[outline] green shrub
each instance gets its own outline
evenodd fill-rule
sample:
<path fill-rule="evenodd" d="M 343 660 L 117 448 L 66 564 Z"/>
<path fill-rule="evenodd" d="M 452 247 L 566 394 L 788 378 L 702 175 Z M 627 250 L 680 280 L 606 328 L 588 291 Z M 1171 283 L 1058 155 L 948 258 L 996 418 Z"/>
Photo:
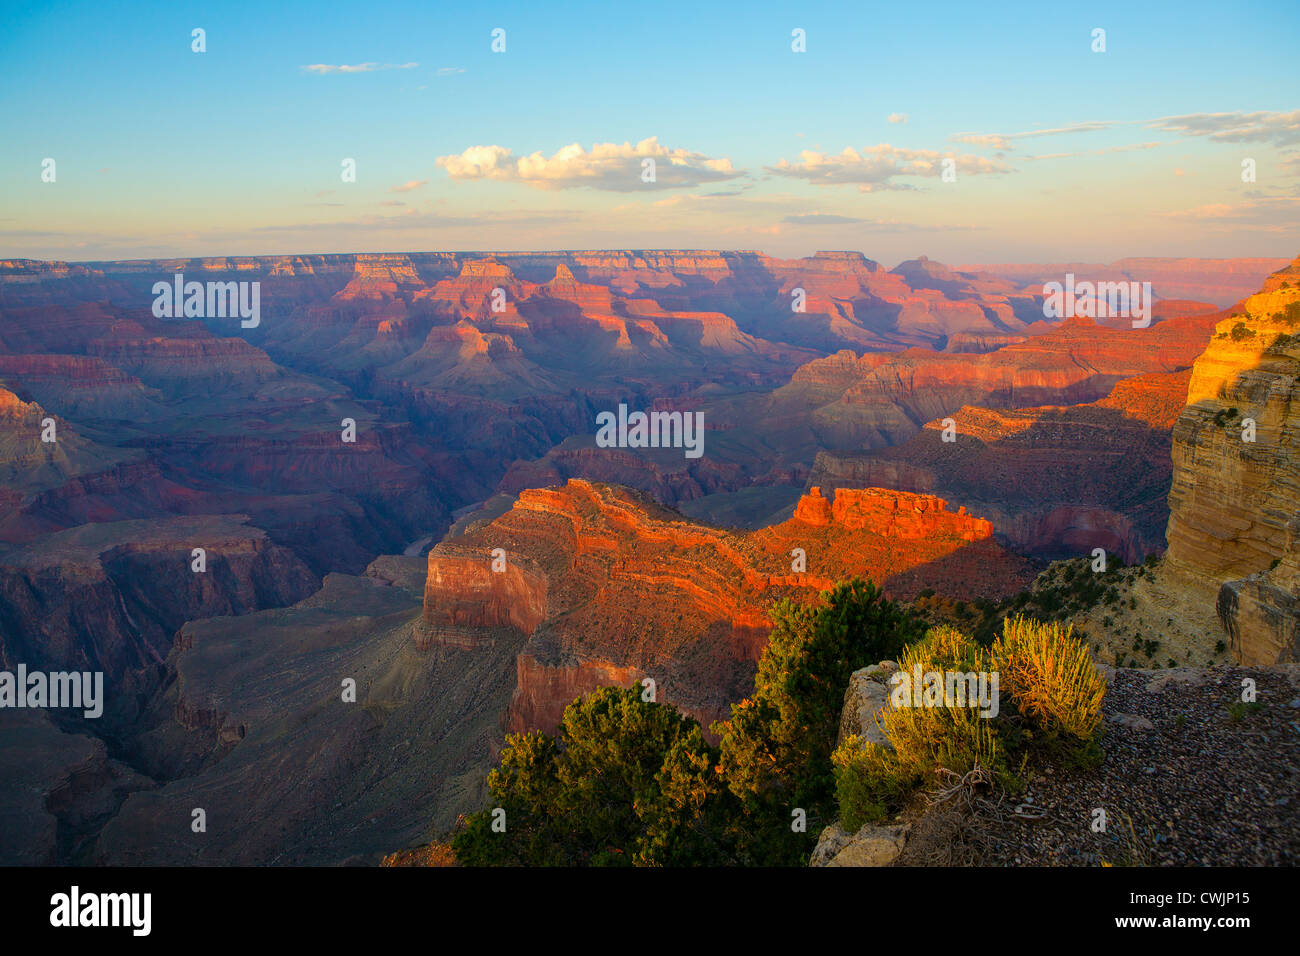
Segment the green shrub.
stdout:
<path fill-rule="evenodd" d="M 857 735 L 845 739 L 831 756 L 836 772 L 836 791 L 842 829 L 853 833 L 866 824 L 880 822 L 888 818 L 892 809 L 901 805 L 908 795 L 921 781 L 903 770 L 893 752 L 887 748 L 871 743 L 863 743 Z"/>
<path fill-rule="evenodd" d="M 1086 645 L 1072 636 L 1072 627 L 1063 628 L 1057 623 L 1047 624 L 1021 617 L 1005 620 L 1003 634 L 994 645 L 992 652 L 1001 681 L 1020 714 L 1041 732 L 1054 736 L 1066 736 L 1081 742 L 1092 740 L 1101 721 L 1101 708 L 1106 683 L 1093 663 Z"/>
<path fill-rule="evenodd" d="M 1014 792 L 1021 785 L 1015 765 L 1023 769 L 1031 756 L 1064 760 L 1067 766 L 1092 766 L 1101 758 L 1098 736 L 1105 683 L 1094 666 L 1086 643 L 1074 636 L 1071 628 L 1017 616 L 1003 621 L 1003 632 L 988 649 L 948 625 L 931 629 L 922 641 L 907 648 L 898 658 L 899 672 L 998 674 L 1000 703 L 997 716 L 984 717 L 977 706 L 912 706 L 897 683 L 878 721 L 892 748 L 848 738 L 832 755 L 842 825 L 849 830 L 884 819 L 902 807 L 910 793 L 933 782 L 940 769 L 962 776 L 978 767 L 988 772 L 999 785 Z"/>
<path fill-rule="evenodd" d="M 1234 724 L 1239 723 L 1248 716 L 1258 713 L 1262 709 L 1263 704 L 1259 702 L 1251 702 L 1233 701 L 1228 706 L 1229 721 Z"/>
<path fill-rule="evenodd" d="M 842 826 L 855 830 L 864 823 L 879 821 L 901 806 L 909 792 L 931 781 L 940 769 L 963 775 L 979 766 L 995 775 L 1005 786 L 1014 787 L 995 728 L 995 718 L 982 717 L 977 706 L 900 706 L 902 686 L 896 686 L 889 705 L 881 713 L 880 726 L 894 750 L 875 744 L 864 745 L 855 737 L 846 739 L 833 756 Z M 952 627 L 942 626 L 930 630 L 924 640 L 906 649 L 898 658 L 899 673 L 911 675 L 919 665 L 921 673 L 968 672 L 988 674 L 993 661 L 990 652 Z"/>
<path fill-rule="evenodd" d="M 881 714 L 881 729 L 894 746 L 897 759 L 904 773 L 926 776 L 940 767 L 963 775 L 977 764 L 991 770 L 1000 769 L 1001 757 L 991 718 L 980 716 L 979 708 L 972 706 L 892 706 Z M 939 627 L 930 631 L 924 640 L 904 651 L 898 661 L 900 671 L 911 675 L 919 665 L 921 673 L 968 672 L 987 674 L 993 670 L 991 653 L 952 627 Z"/>
<path fill-rule="evenodd" d="M 717 865 L 736 862 L 736 804 L 718 773 L 719 751 L 704 740 L 699 723 L 668 705 L 644 701 L 639 683 L 627 689 L 604 687 L 569 705 L 556 738 L 539 731 L 507 735 L 500 766 L 488 775 L 489 808 L 470 815 L 451 843 L 460 865 L 615 865 Z M 505 831 L 493 827 L 497 810 L 504 811 Z"/>
<path fill-rule="evenodd" d="M 759 665 L 752 697 L 731 707 L 731 718 L 712 727 L 720 737 L 724 780 L 747 816 L 742 858 L 753 865 L 793 865 L 805 860 L 815 842 L 817 828 L 829 821 L 838 788 L 832 756 L 839 727 L 845 690 L 852 673 L 863 666 L 896 657 L 907 644 L 920 639 L 924 632 L 921 622 L 868 581 L 853 579 L 823 593 L 823 606 L 778 602 L 771 611 L 774 626 Z M 790 840 L 789 815 L 794 806 L 807 811 L 808 831 L 799 840 Z"/>

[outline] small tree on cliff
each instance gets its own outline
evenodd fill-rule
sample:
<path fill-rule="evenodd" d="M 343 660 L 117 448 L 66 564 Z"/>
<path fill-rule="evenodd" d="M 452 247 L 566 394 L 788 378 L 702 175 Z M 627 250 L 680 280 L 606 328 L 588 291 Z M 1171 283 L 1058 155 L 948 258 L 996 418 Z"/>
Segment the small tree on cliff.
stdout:
<path fill-rule="evenodd" d="M 772 608 L 773 629 L 758 669 L 752 697 L 732 707 L 731 719 L 713 727 L 722 737 L 722 767 L 729 789 L 740 801 L 746 818 L 744 851 L 749 863 L 798 864 L 807 858 L 819 830 L 834 815 L 834 771 L 830 757 L 835 747 L 844 696 L 851 674 L 863 666 L 897 656 L 903 647 L 923 637 L 923 623 L 884 596 L 871 582 L 855 578 L 823 593 L 823 606 L 781 601 Z M 791 831 L 792 810 L 803 809 L 808 817 L 805 833 Z"/>
<path fill-rule="evenodd" d="M 458 863 L 465 866 L 563 865 L 569 862 L 564 844 L 564 834 L 556 828 L 547 811 L 554 801 L 559 784 L 554 762 L 558 751 L 556 741 L 539 730 L 526 733 L 507 735 L 500 766 L 489 773 L 487 780 L 492 807 L 467 817 L 466 827 L 455 835 L 452 844 Z M 493 831 L 497 811 L 504 811 L 505 833 Z"/>
<path fill-rule="evenodd" d="M 556 739 L 540 732 L 508 735 L 500 769 L 488 775 L 492 807 L 471 816 L 452 842 L 461 865 L 717 865 L 734 861 L 729 840 L 739 814 L 718 773 L 719 750 L 706 744 L 699 724 L 670 706 L 643 701 L 639 684 L 629 689 L 602 688 L 567 707 Z M 492 831 L 493 813 L 498 807 L 505 811 L 506 832 Z"/>

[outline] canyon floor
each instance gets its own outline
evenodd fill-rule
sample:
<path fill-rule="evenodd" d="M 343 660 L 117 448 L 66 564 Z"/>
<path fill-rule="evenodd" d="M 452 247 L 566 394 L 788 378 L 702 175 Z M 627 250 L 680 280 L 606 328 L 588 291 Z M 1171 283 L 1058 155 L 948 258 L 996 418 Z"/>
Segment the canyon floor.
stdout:
<path fill-rule="evenodd" d="M 117 864 L 373 864 L 392 847 L 416 843 L 477 806 L 499 732 L 500 717 L 514 688 L 514 660 L 523 638 L 508 629 L 475 650 L 440 647 L 417 651 L 412 631 L 419 626 L 425 560 L 384 557 L 358 576 L 329 574 L 320 590 L 292 607 L 194 622 L 183 627 L 170 657 L 171 677 L 140 722 L 147 729 L 129 740 L 129 751 L 112 755 L 94 738 L 55 731 L 43 715 L 2 724 L 0 763 L 11 805 L 4 810 L 6 826 L 26 826 L 21 862 Z M 344 701 L 343 681 L 356 681 L 355 704 Z M 193 830 L 196 809 L 204 810 L 206 830 Z"/>

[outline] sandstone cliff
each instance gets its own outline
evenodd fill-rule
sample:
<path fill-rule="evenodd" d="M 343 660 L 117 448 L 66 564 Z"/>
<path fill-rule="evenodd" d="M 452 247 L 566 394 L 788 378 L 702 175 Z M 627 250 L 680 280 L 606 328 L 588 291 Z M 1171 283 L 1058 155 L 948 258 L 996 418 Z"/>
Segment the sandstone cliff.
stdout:
<path fill-rule="evenodd" d="M 1173 480 L 1169 496 L 1167 586 L 1185 588 L 1197 603 L 1216 607 L 1236 658 L 1246 666 L 1297 660 L 1297 597 L 1300 593 L 1296 551 L 1296 524 L 1300 514 L 1300 266 L 1300 259 L 1271 277 L 1262 291 L 1246 300 L 1242 310 L 1219 323 L 1208 348 L 1195 363 L 1186 406 L 1173 432 Z"/>

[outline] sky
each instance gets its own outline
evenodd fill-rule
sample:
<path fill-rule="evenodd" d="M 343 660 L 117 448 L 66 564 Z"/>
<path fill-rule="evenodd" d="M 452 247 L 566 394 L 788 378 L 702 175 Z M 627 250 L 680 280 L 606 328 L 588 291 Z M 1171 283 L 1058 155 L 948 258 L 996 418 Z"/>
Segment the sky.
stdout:
<path fill-rule="evenodd" d="M 1107 261 L 1127 256 L 1295 256 L 1300 246 L 1300 8 L 1294 0 L 1233 3 L 769 3 L 384 3 L 0 2 L 0 257 L 76 260 L 374 251 L 600 249 L 756 249 L 784 257 L 851 248 L 889 265 L 920 254 L 952 263 Z"/>

